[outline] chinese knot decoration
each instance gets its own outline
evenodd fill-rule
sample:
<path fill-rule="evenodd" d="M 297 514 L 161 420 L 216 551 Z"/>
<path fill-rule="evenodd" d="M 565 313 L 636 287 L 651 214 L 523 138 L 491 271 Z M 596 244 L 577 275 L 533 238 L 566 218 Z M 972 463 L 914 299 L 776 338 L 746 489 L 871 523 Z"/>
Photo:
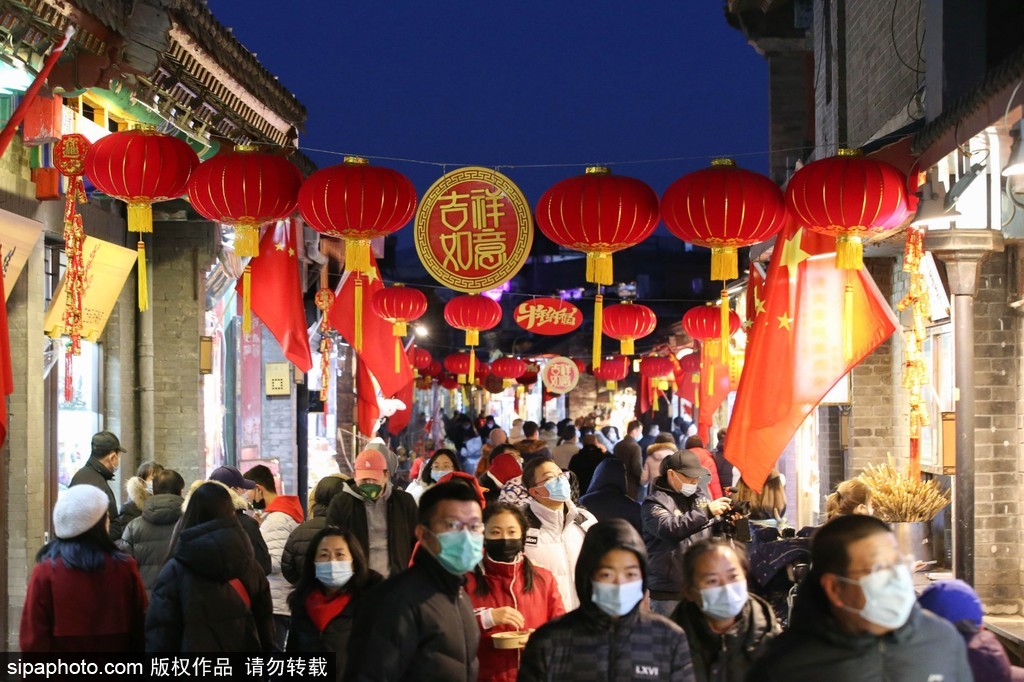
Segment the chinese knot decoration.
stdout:
<path fill-rule="evenodd" d="M 127 222 L 129 232 L 141 233 L 138 245 L 138 285 L 139 311 L 145 311 L 150 307 L 146 271 L 145 245 L 141 238 L 141 234 L 152 232 L 152 204 L 178 198 L 185 194 L 189 177 L 199 164 L 198 156 L 186 142 L 173 136 L 160 133 L 150 127 L 114 133 L 102 138 L 91 146 L 85 160 L 85 171 L 91 183 L 103 193 L 126 202 L 128 206 Z"/>
<path fill-rule="evenodd" d="M 634 341 L 650 335 L 656 329 L 657 319 L 653 311 L 649 307 L 627 301 L 623 303 L 613 305 L 604 310 L 603 321 L 603 332 L 609 336 L 620 341 L 620 353 L 625 356 L 633 355 L 635 351 Z"/>
<path fill-rule="evenodd" d="M 327 236 L 344 239 L 345 245 L 345 270 L 365 274 L 372 273 L 370 241 L 397 231 L 409 221 L 415 210 L 417 200 L 414 186 L 406 176 L 394 170 L 369 165 L 366 159 L 359 157 L 345 157 L 344 163 L 316 171 L 303 183 L 298 196 L 299 210 L 304 220 L 315 230 Z M 354 349 L 362 353 L 362 323 L 363 277 L 356 277 L 354 297 Z"/>
<path fill-rule="evenodd" d="M 239 145 L 229 152 L 223 152 L 200 164 L 192 174 L 188 184 L 189 200 L 196 211 L 211 221 L 232 225 L 235 229 L 234 251 L 240 258 L 259 256 L 259 231 L 262 224 L 287 218 L 296 209 L 302 177 L 297 167 L 280 155 L 259 152 L 255 146 Z"/>
<path fill-rule="evenodd" d="M 329 311 L 335 300 L 335 293 L 328 287 L 321 287 L 315 296 L 315 305 L 321 313 L 319 332 L 321 336 L 319 350 L 321 357 L 321 380 L 320 401 L 326 403 L 329 395 L 330 373 L 330 356 L 333 346 L 333 342 L 330 336 L 332 329 L 328 316 Z"/>
<path fill-rule="evenodd" d="M 871 231 L 888 227 L 907 211 L 907 182 L 902 172 L 890 164 L 862 157 L 858 150 L 840 148 L 837 156 L 814 161 L 794 173 L 787 186 L 786 199 L 791 214 L 813 231 L 836 237 L 837 268 L 845 270 L 859 270 L 863 265 L 863 251 L 862 236 Z"/>
<path fill-rule="evenodd" d="M 587 253 L 586 280 L 599 285 L 594 307 L 593 364 L 595 369 L 601 365 L 601 345 L 603 296 L 600 287 L 613 284 L 612 253 L 639 244 L 655 230 L 659 219 L 658 197 L 650 187 L 636 179 L 612 175 L 607 167 L 588 167 L 584 175 L 563 180 L 551 187 L 542 195 L 536 209 L 538 226 L 548 238 L 563 247 Z"/>
<path fill-rule="evenodd" d="M 924 254 L 923 243 L 924 229 L 911 226 L 907 230 L 903 270 L 909 274 L 910 281 L 907 293 L 897 306 L 900 311 L 912 309 L 913 326 L 906 334 L 906 349 L 902 385 L 908 389 L 910 405 L 911 471 L 913 476 L 920 477 L 920 429 L 931 425 L 926 401 L 923 396 L 923 387 L 929 383 L 929 374 L 924 362 L 923 343 L 926 338 L 926 321 L 931 315 L 930 299 L 921 265 Z"/>
<path fill-rule="evenodd" d="M 710 302 L 708 305 L 692 308 L 685 313 L 682 319 L 683 328 L 686 333 L 704 345 L 706 352 L 701 354 L 706 358 L 718 353 L 725 363 L 728 356 L 728 350 L 722 350 L 717 346 L 725 340 L 724 345 L 729 345 L 728 339 L 739 330 L 741 323 L 739 315 L 733 311 L 729 311 L 729 325 L 723 329 L 720 314 Z M 708 361 L 707 366 L 710 375 L 707 379 L 708 390 L 710 395 L 715 381 L 713 374 L 714 362 Z"/>
<path fill-rule="evenodd" d="M 407 334 L 407 324 L 421 317 L 427 311 L 427 298 L 419 289 L 408 288 L 401 284 L 396 283 L 392 287 L 382 288 L 375 293 L 371 302 L 372 307 L 376 315 L 392 323 L 393 327 L 393 335 L 399 339 Z M 395 371 L 399 372 L 402 350 L 402 343 L 396 343 L 395 358 Z"/>
<path fill-rule="evenodd" d="M 523 360 L 513 357 L 502 357 L 495 360 L 491 363 L 491 373 L 502 380 L 503 387 L 507 388 L 513 385 L 516 379 L 523 375 L 527 369 L 527 365 Z"/>
<path fill-rule="evenodd" d="M 64 213 L 64 235 L 66 259 L 65 289 L 66 299 L 62 323 L 64 331 L 69 337 L 69 343 L 66 349 L 64 398 L 67 403 L 73 398 L 72 358 L 80 354 L 80 344 L 82 324 L 83 298 L 86 282 L 83 254 L 84 229 L 81 215 L 77 211 L 77 204 L 87 201 L 84 185 L 85 158 L 90 146 L 88 139 L 78 133 L 62 136 L 53 149 L 53 162 L 56 169 L 68 179 Z"/>
<path fill-rule="evenodd" d="M 487 297 L 475 294 L 458 296 L 449 301 L 444 308 L 444 317 L 447 323 L 457 329 L 466 331 L 466 343 L 470 348 L 470 359 L 468 371 L 469 383 L 475 383 L 475 347 L 479 342 L 479 332 L 491 329 L 498 325 L 501 320 L 502 314 L 500 305 L 495 301 Z"/>

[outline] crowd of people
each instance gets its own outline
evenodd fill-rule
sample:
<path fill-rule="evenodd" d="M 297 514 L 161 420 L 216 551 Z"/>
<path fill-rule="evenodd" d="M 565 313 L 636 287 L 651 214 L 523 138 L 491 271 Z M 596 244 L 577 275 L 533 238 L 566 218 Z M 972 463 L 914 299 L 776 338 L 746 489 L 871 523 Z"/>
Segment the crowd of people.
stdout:
<path fill-rule="evenodd" d="M 963 582 L 936 583 L 918 601 L 912 578 L 912 559 L 902 554 L 888 525 L 872 516 L 870 489 L 845 481 L 827 500 L 829 520 L 808 539 L 810 572 L 789 595 L 793 607 L 780 622 L 778 606 L 759 592 L 746 543 L 727 530 L 739 504 L 756 528 L 776 534 L 786 518 L 782 477 L 774 471 L 761 492 L 753 491 L 720 455 L 681 428 L 677 435 L 628 423 L 624 435 L 588 424 L 513 423 L 510 431 L 458 419 L 459 440 L 481 439 L 479 462 L 467 461 L 464 447 L 439 448 L 412 462 L 408 487 L 395 485 L 400 458 L 381 442 L 358 453 L 350 477 L 338 473 L 317 481 L 306 503 L 279 492 L 272 472 L 260 464 L 244 472 L 225 465 L 187 487 L 178 473 L 147 461 L 127 484 L 130 500 L 119 510 L 109 486 L 124 451 L 113 432 L 93 436 L 91 458 L 53 508 L 54 539 L 38 551 L 19 630 L 21 650 L 37 652 L 317 652 L 334 657 L 338 680 L 695 680 L 699 681 L 780 680 L 1010 680 L 1013 672 L 1004 651 L 984 628 L 978 596 Z"/>

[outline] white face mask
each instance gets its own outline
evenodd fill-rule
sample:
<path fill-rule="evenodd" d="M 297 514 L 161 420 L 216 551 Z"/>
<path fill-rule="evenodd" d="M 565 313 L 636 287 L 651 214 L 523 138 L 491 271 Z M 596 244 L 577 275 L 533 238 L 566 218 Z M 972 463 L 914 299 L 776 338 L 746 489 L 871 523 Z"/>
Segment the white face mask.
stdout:
<path fill-rule="evenodd" d="M 626 615 L 633 610 L 643 597 L 644 590 L 642 579 L 637 581 L 621 584 L 607 583 L 592 581 L 592 601 L 597 607 L 610 616 L 619 617 Z"/>
<path fill-rule="evenodd" d="M 697 484 L 693 483 L 682 483 L 679 492 L 683 495 L 687 497 L 693 496 L 696 492 L 698 488 Z"/>
<path fill-rule="evenodd" d="M 908 566 L 904 564 L 899 564 L 891 568 L 877 570 L 856 580 L 840 576 L 836 576 L 842 581 L 861 585 L 865 600 L 864 607 L 860 610 L 851 608 L 844 605 L 844 609 L 858 614 L 865 620 L 875 625 L 892 630 L 898 629 L 905 624 L 916 601 L 912 575 Z"/>
<path fill-rule="evenodd" d="M 739 581 L 730 584 L 702 589 L 700 592 L 702 600 L 701 610 L 709 617 L 721 620 L 726 620 L 734 617 L 739 614 L 748 600 L 747 586 L 745 581 Z"/>
<path fill-rule="evenodd" d="M 339 588 L 343 587 L 347 584 L 354 574 L 351 561 L 328 561 L 328 562 L 315 562 L 315 576 L 321 583 L 327 587 L 334 588 Z"/>

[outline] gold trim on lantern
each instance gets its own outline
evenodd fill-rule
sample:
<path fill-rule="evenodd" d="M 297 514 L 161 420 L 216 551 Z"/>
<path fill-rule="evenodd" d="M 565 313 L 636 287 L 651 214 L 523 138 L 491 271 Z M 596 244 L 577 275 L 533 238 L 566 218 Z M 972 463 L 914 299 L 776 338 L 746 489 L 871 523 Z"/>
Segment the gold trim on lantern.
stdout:
<path fill-rule="evenodd" d="M 854 149 L 843 147 L 839 147 L 837 150 L 837 156 L 842 157 L 857 157 L 862 156 L 863 152 L 859 149 Z"/>
<path fill-rule="evenodd" d="M 402 337 L 406 336 L 407 332 L 407 323 L 404 321 L 395 321 L 393 324 L 393 335 L 397 337 Z"/>
<path fill-rule="evenodd" d="M 862 238 L 859 233 L 852 233 L 848 234 L 839 235 L 836 240 L 836 252 L 837 256 L 836 267 L 841 270 L 860 270 L 863 266 L 863 243 Z"/>
<path fill-rule="evenodd" d="M 240 257 L 255 257 L 259 255 L 259 234 L 260 226 L 258 223 L 244 222 L 235 225 L 235 237 L 234 246 L 235 254 Z"/>
<path fill-rule="evenodd" d="M 721 157 L 712 159 L 711 164 L 712 167 L 735 167 L 736 165 L 735 161 L 730 158 Z"/>
<path fill-rule="evenodd" d="M 259 150 L 258 146 L 254 144 L 237 144 L 233 146 L 233 151 L 239 153 L 250 153 L 255 152 Z"/>
<path fill-rule="evenodd" d="M 596 165 L 586 167 L 585 172 L 586 175 L 610 175 L 611 173 L 610 168 L 604 166 Z"/>
<path fill-rule="evenodd" d="M 620 350 L 622 355 L 626 356 L 630 356 L 634 354 L 635 350 L 634 339 L 630 338 L 620 339 Z"/>
<path fill-rule="evenodd" d="M 466 346 L 475 346 L 479 344 L 479 330 L 473 329 L 467 329 L 466 332 Z"/>
<path fill-rule="evenodd" d="M 371 272 L 371 262 L 370 258 L 371 246 L 369 239 L 345 238 L 345 266 L 347 270 L 363 273 L 367 273 Z"/>
<path fill-rule="evenodd" d="M 613 263 L 611 254 L 604 252 L 586 252 L 586 270 L 585 279 L 590 282 L 605 286 L 610 286 L 613 282 Z"/>
<path fill-rule="evenodd" d="M 347 165 L 369 165 L 369 160 L 364 157 L 357 156 L 351 155 L 353 156 L 344 156 L 343 163 Z"/>
<path fill-rule="evenodd" d="M 150 233 L 153 231 L 152 208 L 151 204 L 147 202 L 129 202 L 127 216 L 128 228 L 129 232 L 144 233 Z"/>

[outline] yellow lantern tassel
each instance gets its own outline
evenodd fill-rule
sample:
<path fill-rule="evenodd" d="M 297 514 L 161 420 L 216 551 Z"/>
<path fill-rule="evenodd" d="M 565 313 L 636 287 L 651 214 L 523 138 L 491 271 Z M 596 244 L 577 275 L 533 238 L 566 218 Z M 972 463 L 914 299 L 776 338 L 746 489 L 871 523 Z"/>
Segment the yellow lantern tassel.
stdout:
<path fill-rule="evenodd" d="M 699 409 L 700 405 L 700 376 L 699 372 L 691 374 L 691 382 L 696 385 L 694 392 L 694 406 L 693 404 L 695 410 Z"/>
<path fill-rule="evenodd" d="M 729 355 L 729 339 L 731 335 L 730 316 L 730 299 L 727 290 L 723 289 L 721 294 L 720 305 L 720 324 L 721 328 L 720 335 L 721 348 L 720 349 L 720 358 L 723 363 L 727 363 Z"/>
<path fill-rule="evenodd" d="M 622 355 L 629 356 L 634 354 L 635 350 L 634 339 L 630 338 L 620 340 L 620 351 Z"/>
<path fill-rule="evenodd" d="M 402 346 L 398 339 L 394 339 L 395 352 L 394 356 L 395 362 L 395 372 L 397 375 L 400 371 L 401 366 Z"/>
<path fill-rule="evenodd" d="M 463 410 L 466 410 L 469 403 L 468 397 L 466 391 L 465 386 L 461 386 L 460 391 L 462 399 L 463 406 Z"/>
<path fill-rule="evenodd" d="M 609 391 L 615 391 L 617 388 L 617 382 L 613 380 L 610 380 L 606 381 L 606 389 Z"/>
<path fill-rule="evenodd" d="M 407 335 L 407 323 L 404 321 L 397 321 L 393 323 L 393 335 L 397 337 L 403 337 Z"/>
<path fill-rule="evenodd" d="M 738 278 L 738 256 L 736 247 L 726 246 L 724 247 L 713 247 L 711 258 L 711 280 L 725 281 Z"/>
<path fill-rule="evenodd" d="M 471 347 L 470 351 L 468 383 L 474 385 L 476 376 L 475 373 L 476 364 L 475 359 L 475 348 Z"/>
<path fill-rule="evenodd" d="M 503 378 L 502 383 L 503 388 L 507 388 L 506 389 L 510 387 L 514 384 L 514 380 L 509 378 Z"/>
<path fill-rule="evenodd" d="M 479 331 L 474 329 L 466 330 L 466 346 L 474 346 L 479 344 Z"/>
<path fill-rule="evenodd" d="M 153 231 L 152 210 L 151 204 L 147 203 L 133 202 L 128 204 L 127 219 L 129 232 L 146 233 L 150 233 Z"/>
<path fill-rule="evenodd" d="M 250 223 L 243 223 L 236 225 L 234 247 L 235 254 L 240 257 L 255 257 L 259 255 L 259 225 Z"/>
<path fill-rule="evenodd" d="M 587 252 L 586 269 L 586 281 L 605 286 L 613 284 L 613 263 L 611 254 L 603 252 Z"/>
<path fill-rule="evenodd" d="M 592 348 L 592 364 L 594 371 L 601 367 L 602 352 L 603 316 L 603 295 L 599 293 L 595 296 L 594 309 L 594 326 Z"/>
<path fill-rule="evenodd" d="M 863 245 L 861 236 L 858 234 L 845 234 L 837 237 L 836 247 L 837 249 L 837 268 L 843 270 L 860 270 L 863 266 Z"/>
<path fill-rule="evenodd" d="M 371 268 L 370 261 L 370 241 L 366 239 L 354 239 L 350 238 L 345 240 L 345 268 L 359 272 L 369 272 Z"/>
<path fill-rule="evenodd" d="M 853 326 L 854 322 L 853 315 L 853 287 L 851 282 L 847 281 L 844 290 L 844 311 L 843 315 L 844 333 L 843 349 L 844 351 L 844 359 L 848 361 L 852 358 L 853 352 Z"/>
<path fill-rule="evenodd" d="M 458 374 L 457 376 L 456 374 L 457 381 L 461 386 L 461 384 L 465 384 L 467 380 L 467 375 L 465 374 Z"/>
<path fill-rule="evenodd" d="M 137 267 L 138 307 L 140 311 L 145 311 L 149 309 L 148 279 L 146 253 L 144 242 L 140 239 L 137 245 L 137 252 L 138 256 Z"/>
<path fill-rule="evenodd" d="M 361 353 L 362 349 L 363 315 L 363 288 L 362 275 L 357 272 L 352 275 L 356 278 L 354 296 L 354 347 L 357 353 Z"/>
<path fill-rule="evenodd" d="M 242 325 L 244 334 L 250 334 L 252 330 L 251 293 L 251 268 L 247 265 L 243 272 L 243 284 L 242 288 L 243 296 L 243 320 Z"/>

